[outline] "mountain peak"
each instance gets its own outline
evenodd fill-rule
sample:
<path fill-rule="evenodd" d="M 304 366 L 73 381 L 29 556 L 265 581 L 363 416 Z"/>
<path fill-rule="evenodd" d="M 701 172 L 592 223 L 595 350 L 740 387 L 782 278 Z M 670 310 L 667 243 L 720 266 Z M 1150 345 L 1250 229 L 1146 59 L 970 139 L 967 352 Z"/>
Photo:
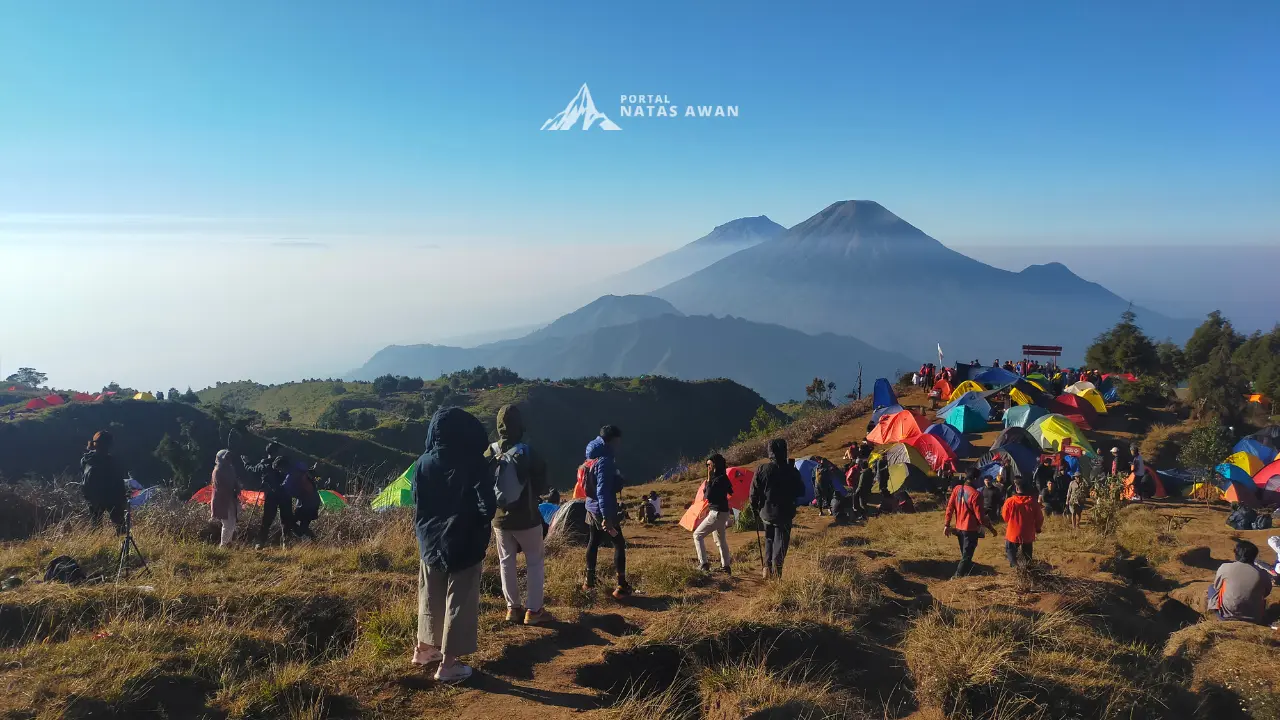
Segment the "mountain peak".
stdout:
<path fill-rule="evenodd" d="M 846 252 L 864 250 L 876 253 L 905 248 L 916 250 L 935 247 L 942 248 L 941 244 L 917 228 L 906 222 L 877 202 L 866 200 L 849 200 L 834 203 L 791 229 L 784 238 L 787 243 L 821 246 Z"/>
<path fill-rule="evenodd" d="M 778 237 L 784 233 L 786 229 L 766 216 L 760 216 L 739 218 L 717 226 L 707 235 L 695 241 L 689 245 L 703 246 L 721 243 L 744 244 L 753 244 L 761 239 L 772 239 Z"/>

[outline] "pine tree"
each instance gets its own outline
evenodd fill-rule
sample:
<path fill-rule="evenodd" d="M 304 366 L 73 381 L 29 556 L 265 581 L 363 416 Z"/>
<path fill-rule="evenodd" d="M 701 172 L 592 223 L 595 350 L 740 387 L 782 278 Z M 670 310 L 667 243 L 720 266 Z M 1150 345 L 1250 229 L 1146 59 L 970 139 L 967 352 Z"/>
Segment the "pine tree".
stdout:
<path fill-rule="evenodd" d="M 1242 415 L 1249 384 L 1242 371 L 1233 361 L 1232 341 L 1229 336 L 1224 335 L 1219 337 L 1219 344 L 1208 356 L 1206 361 L 1193 371 L 1190 380 L 1190 390 L 1192 398 L 1198 405 L 1202 416 L 1215 418 L 1226 424 L 1235 424 Z"/>

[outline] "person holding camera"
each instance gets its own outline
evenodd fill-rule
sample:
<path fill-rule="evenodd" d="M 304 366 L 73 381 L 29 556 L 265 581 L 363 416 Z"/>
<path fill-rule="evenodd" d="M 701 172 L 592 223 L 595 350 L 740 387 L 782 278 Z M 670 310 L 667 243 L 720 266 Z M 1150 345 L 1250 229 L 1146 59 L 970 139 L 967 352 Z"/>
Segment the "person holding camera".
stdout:
<path fill-rule="evenodd" d="M 262 549 L 268 540 L 269 532 L 277 514 L 280 518 L 282 537 L 296 533 L 291 496 L 285 487 L 286 473 L 290 466 L 287 458 L 281 451 L 281 446 L 275 442 L 271 442 L 266 446 L 265 457 L 255 465 L 248 468 L 249 471 L 260 477 L 263 487 L 263 515 L 255 549 Z"/>
<path fill-rule="evenodd" d="M 95 528 L 100 526 L 102 514 L 107 512 L 119 535 L 124 532 L 127 499 L 124 482 L 110 453 L 114 438 L 108 430 L 96 432 L 89 442 L 81 459 L 82 479 L 82 492 L 87 504 L 91 523 Z"/>

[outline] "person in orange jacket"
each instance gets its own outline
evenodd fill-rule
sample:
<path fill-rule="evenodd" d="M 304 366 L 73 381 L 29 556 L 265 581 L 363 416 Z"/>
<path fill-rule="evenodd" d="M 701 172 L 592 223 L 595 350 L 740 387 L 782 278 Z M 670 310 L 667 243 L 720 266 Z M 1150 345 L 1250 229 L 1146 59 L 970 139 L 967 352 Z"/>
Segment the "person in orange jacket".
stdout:
<path fill-rule="evenodd" d="M 1002 517 L 1006 524 L 1006 554 L 1011 568 L 1020 564 L 1029 565 L 1032 560 L 1033 544 L 1037 535 L 1043 528 L 1043 512 L 1040 505 L 1034 496 L 1034 485 L 1026 480 L 1020 480 L 1017 486 L 1016 495 L 1007 499 L 1002 508 Z"/>
<path fill-rule="evenodd" d="M 983 526 L 987 527 L 994 536 L 996 531 L 984 514 L 981 501 L 981 493 L 976 489 L 978 470 L 972 467 L 966 474 L 964 482 L 953 489 L 946 507 L 944 521 L 944 536 L 954 535 L 958 538 L 961 557 L 952 579 L 968 575 L 972 569 L 973 559 Z"/>

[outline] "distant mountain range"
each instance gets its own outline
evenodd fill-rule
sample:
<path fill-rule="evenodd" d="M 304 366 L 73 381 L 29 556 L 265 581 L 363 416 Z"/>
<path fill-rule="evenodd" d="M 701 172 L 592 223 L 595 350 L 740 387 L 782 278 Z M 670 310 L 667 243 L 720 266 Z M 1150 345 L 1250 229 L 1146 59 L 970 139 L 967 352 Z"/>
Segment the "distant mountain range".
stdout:
<path fill-rule="evenodd" d="M 903 355 L 881 351 L 856 339 L 829 334 L 811 335 L 778 325 L 759 323 L 731 317 L 686 316 L 663 300 L 644 296 L 606 296 L 526 337 L 472 348 L 459 348 L 433 345 L 391 346 L 377 353 L 350 377 L 367 380 L 385 374 L 435 377 L 443 373 L 480 365 L 509 367 L 525 377 L 555 379 L 606 374 L 614 376 L 663 375 L 686 380 L 726 378 L 751 388 L 772 402 L 804 397 L 804 387 L 816 376 L 836 382 L 841 395 L 855 387 L 861 362 L 865 390 L 875 378 L 910 369 L 914 362 Z"/>
<path fill-rule="evenodd" d="M 1066 361 L 1079 362 L 1088 343 L 1117 320 L 1130 303 L 1101 286 L 1084 280 L 1059 263 L 1031 266 L 1017 273 L 994 268 L 950 249 L 874 201 L 837 202 L 779 236 L 737 252 L 651 293 L 689 314 L 735 315 L 763 323 L 777 323 L 810 333 L 831 332 L 860 338 L 878 347 L 903 352 L 917 363 L 935 356 L 939 342 L 950 360 L 1007 358 L 1017 354 L 1022 344 L 1062 344 Z M 1134 308 L 1140 323 L 1151 336 L 1181 341 L 1189 335 L 1195 323 L 1168 318 L 1143 308 Z"/>

